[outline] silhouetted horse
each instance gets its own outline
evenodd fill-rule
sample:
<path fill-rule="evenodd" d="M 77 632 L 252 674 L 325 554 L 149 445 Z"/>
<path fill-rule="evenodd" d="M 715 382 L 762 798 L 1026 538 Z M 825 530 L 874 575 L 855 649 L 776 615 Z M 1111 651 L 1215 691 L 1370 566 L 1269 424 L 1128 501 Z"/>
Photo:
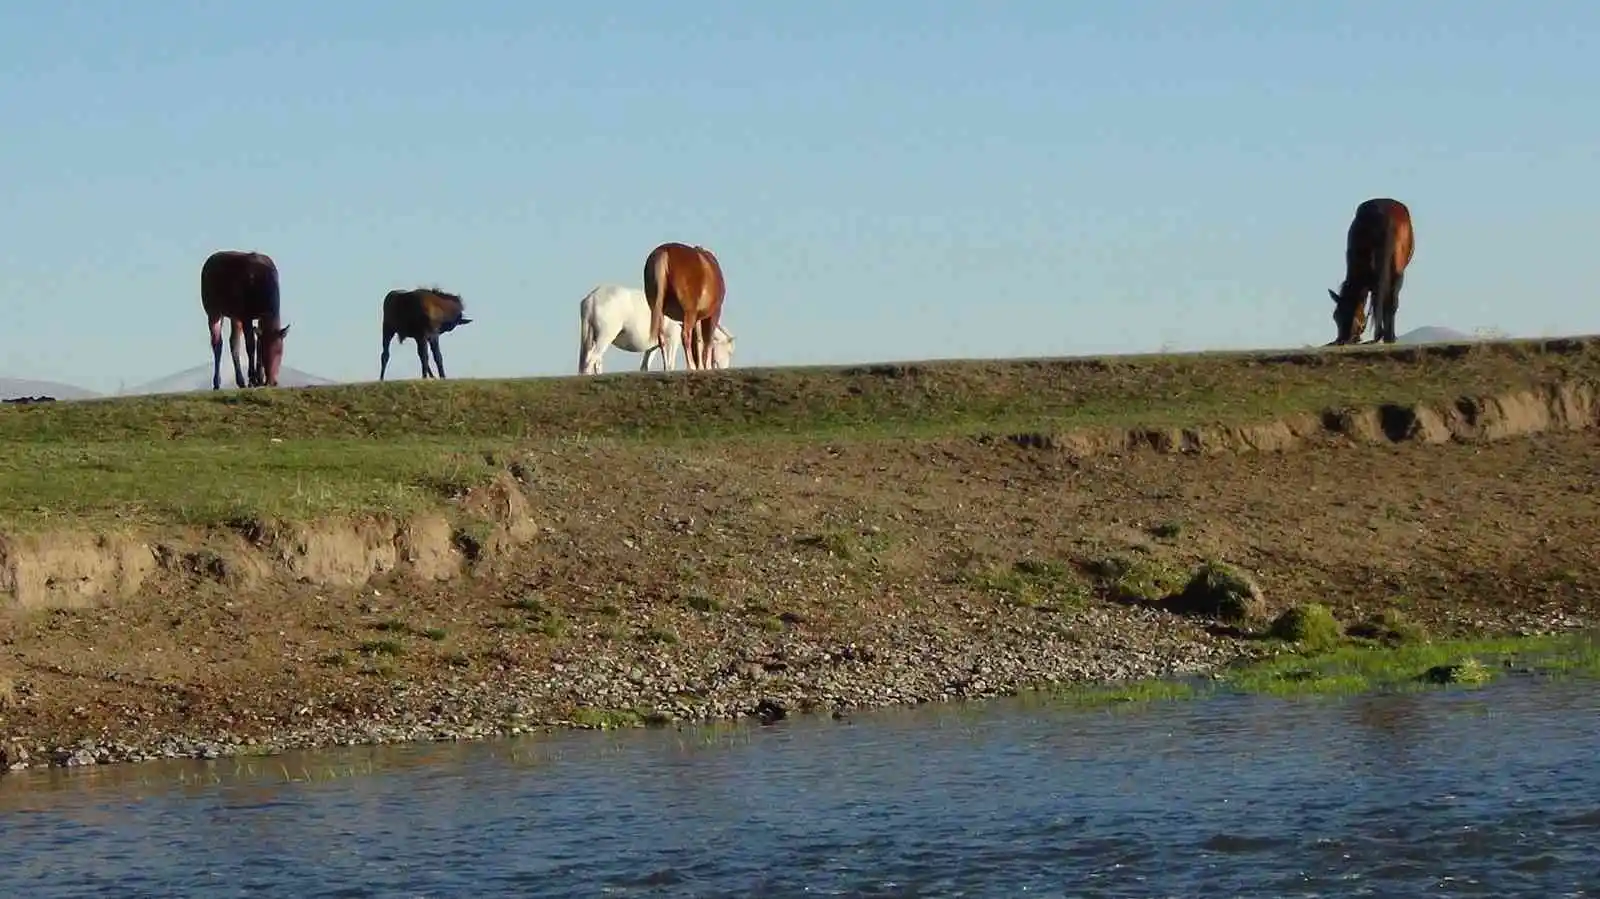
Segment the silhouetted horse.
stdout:
<path fill-rule="evenodd" d="M 1388 198 L 1367 199 L 1358 206 L 1347 233 L 1346 272 L 1339 291 L 1328 291 L 1335 303 L 1334 318 L 1339 334 L 1333 344 L 1340 345 L 1359 342 L 1368 317 L 1364 309 L 1369 292 L 1371 296 L 1371 317 L 1375 325 L 1374 342 L 1394 343 L 1395 339 L 1395 318 L 1405 271 L 1414 253 L 1414 234 L 1409 210 L 1402 202 Z"/>
<path fill-rule="evenodd" d="M 214 362 L 213 389 L 220 389 L 220 365 L 222 342 L 221 319 L 226 316 L 231 322 L 230 347 L 237 387 L 246 387 L 246 376 L 240 368 L 240 344 L 245 343 L 249 368 L 248 386 L 277 386 L 288 325 L 280 327 L 280 293 L 277 267 L 271 258 L 261 253 L 231 250 L 214 252 L 203 263 L 201 275 L 202 304 L 207 316 Z"/>
<path fill-rule="evenodd" d="M 709 369 L 714 337 L 718 329 L 726 287 L 719 261 L 709 249 L 671 242 L 659 245 L 648 254 L 644 267 L 644 290 L 651 303 L 650 335 L 665 354 L 665 341 L 662 325 L 663 316 L 682 323 L 681 339 L 685 354 L 686 369 Z"/>
<path fill-rule="evenodd" d="M 390 353 L 390 341 L 398 334 L 402 344 L 407 337 L 416 341 L 423 378 L 433 377 L 427 353 L 430 349 L 440 378 L 446 377 L 438 340 L 439 335 L 470 323 L 471 319 L 463 317 L 464 305 L 460 296 L 435 288 L 417 288 L 410 290 L 391 290 L 383 301 L 383 346 L 380 364 L 380 381 L 384 380 Z"/>

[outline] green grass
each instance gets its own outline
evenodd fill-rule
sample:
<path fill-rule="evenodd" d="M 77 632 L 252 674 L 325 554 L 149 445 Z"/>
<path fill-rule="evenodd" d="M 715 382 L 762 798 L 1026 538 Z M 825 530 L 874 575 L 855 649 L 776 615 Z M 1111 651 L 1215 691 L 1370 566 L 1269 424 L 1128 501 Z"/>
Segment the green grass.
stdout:
<path fill-rule="evenodd" d="M 1228 669 L 1211 679 L 1175 679 L 1105 683 L 1063 684 L 1041 687 L 1032 692 L 1052 700 L 1078 705 L 1101 705 L 1203 698 L 1223 694 L 1249 694 L 1288 698 L 1347 695 L 1374 692 L 1403 692 L 1485 685 L 1510 675 L 1532 675 L 1549 678 L 1600 677 L 1600 644 L 1595 633 L 1536 637 L 1513 637 L 1385 645 L 1368 641 L 1348 641 L 1336 647 L 1312 652 L 1288 652 Z"/>
<path fill-rule="evenodd" d="M 1569 674 L 1600 671 L 1600 651 L 1591 635 L 1562 637 L 1506 638 L 1409 644 L 1393 647 L 1350 645 L 1307 655 L 1285 655 L 1239 668 L 1225 675 L 1224 683 L 1240 692 L 1281 696 L 1344 694 L 1383 690 L 1425 690 L 1433 682 L 1430 671 L 1466 666 L 1455 670 L 1455 682 L 1466 684 L 1487 683 L 1513 670 Z"/>
<path fill-rule="evenodd" d="M 307 519 L 339 515 L 402 514 L 433 507 L 504 466 L 505 455 L 526 442 L 589 438 L 660 442 L 709 438 L 770 439 L 1002 434 L 1113 426 L 1166 427 L 1234 424 L 1335 407 L 1450 400 L 1462 394 L 1492 392 L 1571 378 L 1600 380 L 1600 343 L 1570 340 L 1541 351 L 1539 342 L 1508 342 L 1461 351 L 1451 348 L 1113 357 L 1086 359 L 944 362 L 585 377 L 400 382 L 126 398 L 0 407 L 0 530 L 125 523 L 212 525 L 236 518 Z"/>

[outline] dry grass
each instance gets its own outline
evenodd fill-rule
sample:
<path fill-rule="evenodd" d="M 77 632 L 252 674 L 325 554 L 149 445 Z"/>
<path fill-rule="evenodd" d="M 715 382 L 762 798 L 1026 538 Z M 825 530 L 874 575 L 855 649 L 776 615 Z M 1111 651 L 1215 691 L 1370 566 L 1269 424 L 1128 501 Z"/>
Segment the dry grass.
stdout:
<path fill-rule="evenodd" d="M 169 395 L 0 408 L 0 530 L 47 528 L 69 523 L 207 524 L 247 517 L 309 518 L 328 515 L 410 511 L 439 504 L 502 468 L 507 454 L 533 443 L 600 437 L 657 443 L 708 438 L 837 440 L 1067 429 L 1086 426 L 1231 424 L 1342 406 L 1432 401 L 1576 378 L 1600 380 L 1600 342 L 1578 339 L 1451 346 L 1040 360 L 935 362 L 822 368 L 740 369 L 693 375 L 637 374 L 486 381 L 407 382 Z"/>

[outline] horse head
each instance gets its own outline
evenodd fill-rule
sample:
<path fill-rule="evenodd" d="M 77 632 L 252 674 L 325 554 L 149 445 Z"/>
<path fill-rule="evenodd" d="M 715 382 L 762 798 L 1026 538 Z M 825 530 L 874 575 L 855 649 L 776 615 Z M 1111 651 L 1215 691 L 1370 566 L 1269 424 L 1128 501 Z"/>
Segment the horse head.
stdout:
<path fill-rule="evenodd" d="M 1348 281 L 1342 283 L 1339 291 L 1327 290 L 1335 305 L 1333 319 L 1339 334 L 1332 345 L 1340 345 L 1359 342 L 1366 329 L 1367 323 L 1367 305 L 1365 295 L 1352 290 Z"/>
<path fill-rule="evenodd" d="M 727 368 L 731 363 L 731 358 L 735 349 L 735 336 L 719 325 L 713 339 L 713 344 L 711 352 L 711 364 L 713 368 Z"/>
<path fill-rule="evenodd" d="M 258 357 L 264 381 L 267 386 L 277 386 L 284 348 L 284 340 L 289 330 L 289 325 L 283 327 L 267 326 L 262 329 L 259 336 L 259 353 Z"/>

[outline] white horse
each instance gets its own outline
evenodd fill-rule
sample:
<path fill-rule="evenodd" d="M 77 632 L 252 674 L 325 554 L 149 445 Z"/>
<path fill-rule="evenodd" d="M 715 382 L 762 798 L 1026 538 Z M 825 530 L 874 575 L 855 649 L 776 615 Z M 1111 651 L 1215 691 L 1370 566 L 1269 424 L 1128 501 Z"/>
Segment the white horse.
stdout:
<path fill-rule="evenodd" d="M 579 374 L 601 374 L 601 359 L 606 349 L 613 345 L 623 350 L 644 353 L 640 371 L 648 371 L 652 354 L 663 352 L 649 334 L 651 313 L 649 302 L 643 290 L 604 283 L 591 290 L 580 302 L 580 331 Z M 714 369 L 730 366 L 735 342 L 734 336 L 719 325 L 712 342 L 711 364 Z M 682 324 L 664 316 L 663 333 L 666 349 L 663 355 L 663 370 L 674 370 L 681 338 Z"/>

